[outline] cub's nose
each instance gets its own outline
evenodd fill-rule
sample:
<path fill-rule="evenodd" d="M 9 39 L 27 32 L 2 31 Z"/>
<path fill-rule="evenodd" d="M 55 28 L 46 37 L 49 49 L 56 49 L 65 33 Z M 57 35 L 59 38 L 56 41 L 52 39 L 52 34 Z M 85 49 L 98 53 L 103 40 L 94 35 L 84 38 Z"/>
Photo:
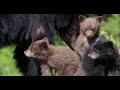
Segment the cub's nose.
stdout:
<path fill-rule="evenodd" d="M 27 51 L 28 50 L 24 51 L 25 56 L 27 52 Z"/>
<path fill-rule="evenodd" d="M 28 57 L 32 57 L 33 56 L 33 52 L 32 54 L 31 50 L 27 50 L 23 52 L 25 53 L 24 54 Z"/>
<path fill-rule="evenodd" d="M 30 50 L 26 50 L 25 52 L 24 50 L 24 54 L 27 56 L 29 56 L 30 52 Z"/>

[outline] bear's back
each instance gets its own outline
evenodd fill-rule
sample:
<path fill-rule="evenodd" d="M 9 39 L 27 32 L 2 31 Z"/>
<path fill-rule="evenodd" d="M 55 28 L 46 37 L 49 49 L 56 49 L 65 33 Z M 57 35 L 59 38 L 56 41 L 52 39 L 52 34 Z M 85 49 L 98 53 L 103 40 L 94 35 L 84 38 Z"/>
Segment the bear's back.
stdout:
<path fill-rule="evenodd" d="M 55 47 L 55 51 L 53 55 L 49 58 L 52 58 L 50 59 L 51 61 L 56 63 L 63 64 L 63 63 L 65 64 L 74 63 L 72 64 L 76 63 L 74 64 L 78 63 L 80 59 L 76 52 L 75 52 L 69 48 L 68 47 L 60 46 L 59 47 Z"/>

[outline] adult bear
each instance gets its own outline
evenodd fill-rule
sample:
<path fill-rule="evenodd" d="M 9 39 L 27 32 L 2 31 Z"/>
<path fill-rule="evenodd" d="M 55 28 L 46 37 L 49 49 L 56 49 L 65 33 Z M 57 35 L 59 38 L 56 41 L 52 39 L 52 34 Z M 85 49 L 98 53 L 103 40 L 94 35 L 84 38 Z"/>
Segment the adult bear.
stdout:
<path fill-rule="evenodd" d="M 6 45 L 12 44 L 12 43 L 16 44 L 16 48 L 14 52 L 14 57 L 17 63 L 17 65 L 26 77 L 27 76 L 37 76 L 41 75 L 39 66 L 37 62 L 31 58 L 29 58 L 30 60 L 24 55 L 24 52 L 28 47 L 31 43 L 31 42 L 35 41 L 39 39 L 41 39 L 47 36 L 49 38 L 50 42 L 50 44 L 54 44 L 54 35 L 56 31 L 55 27 L 54 29 L 55 23 L 56 21 L 57 23 L 56 25 L 59 30 L 60 27 L 63 32 L 64 30 L 63 34 L 66 34 L 65 31 L 70 32 L 74 29 L 74 28 L 78 28 L 79 31 L 79 16 L 78 15 L 68 14 L 0 14 L 0 48 Z M 66 40 L 70 40 L 69 39 L 70 38 L 64 37 L 67 38 Z M 63 36 L 62 33 L 59 35 Z M 77 22 L 73 24 L 73 22 Z M 76 27 L 75 26 L 76 23 Z"/>

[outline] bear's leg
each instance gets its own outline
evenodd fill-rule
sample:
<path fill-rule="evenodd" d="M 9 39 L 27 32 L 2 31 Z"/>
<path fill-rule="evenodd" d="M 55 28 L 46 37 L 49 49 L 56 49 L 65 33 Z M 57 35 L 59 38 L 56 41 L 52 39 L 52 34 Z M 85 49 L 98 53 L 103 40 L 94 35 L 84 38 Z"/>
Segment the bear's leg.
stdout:
<path fill-rule="evenodd" d="M 40 66 L 41 68 L 41 72 L 42 76 L 52 76 L 52 72 L 50 68 L 47 64 L 41 64 Z"/>
<path fill-rule="evenodd" d="M 62 68 L 61 70 L 57 70 L 55 77 L 56 76 L 64 76 Z"/>

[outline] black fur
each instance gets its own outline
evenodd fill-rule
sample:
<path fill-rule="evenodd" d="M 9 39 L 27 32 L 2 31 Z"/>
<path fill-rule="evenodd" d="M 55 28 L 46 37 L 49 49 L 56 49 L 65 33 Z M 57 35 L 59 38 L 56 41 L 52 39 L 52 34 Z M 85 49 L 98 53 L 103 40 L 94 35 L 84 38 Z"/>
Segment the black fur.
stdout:
<path fill-rule="evenodd" d="M 35 76 L 40 75 L 40 70 L 39 65 L 35 61 L 37 60 L 31 60 L 33 59 L 28 60 L 28 58 L 26 58 L 23 52 L 27 49 L 31 42 L 35 41 L 36 40 L 44 38 L 46 35 L 49 38 L 50 42 L 50 44 L 54 44 L 54 38 L 55 30 L 54 25 L 55 27 L 55 22 L 56 20 L 58 29 L 61 28 L 62 28 L 62 31 L 64 31 L 66 27 L 71 27 L 72 19 L 73 21 L 75 17 L 72 17 L 75 15 L 69 14 L 0 14 L 0 47 L 2 47 L 9 44 L 13 43 L 17 45 L 15 50 L 14 53 L 15 53 L 14 58 L 16 59 L 17 65 L 23 73 L 25 75 L 30 76 Z M 45 33 L 40 33 L 38 36 L 34 35 L 35 31 L 42 25 L 43 29 Z M 62 33 L 59 35 L 63 36 Z M 78 17 L 78 15 L 75 16 Z"/>
<path fill-rule="evenodd" d="M 67 26 L 60 26 L 59 22 L 58 21 L 60 20 L 55 21 L 55 28 L 58 32 L 61 37 L 70 48 L 74 50 L 72 46 L 71 46 L 79 35 L 80 35 L 80 28 L 79 23 L 79 19 L 78 15 L 72 15 L 72 16 L 68 21 L 67 19 L 67 23 L 65 25 Z"/>
<path fill-rule="evenodd" d="M 95 68 L 97 68 L 99 66 L 105 67 L 99 72 L 104 72 L 99 74 L 101 75 L 108 76 L 109 74 L 113 76 L 120 76 L 120 56 L 119 55 L 114 53 L 114 54 L 110 56 L 111 55 L 106 56 L 108 55 L 104 56 L 100 56 L 102 57 L 96 59 L 94 65 Z M 95 70 L 94 75 L 98 75 L 95 73 L 97 71 Z M 103 73 L 104 73 L 104 74 L 103 75 Z"/>
<path fill-rule="evenodd" d="M 84 65 L 87 75 L 96 76 L 106 76 L 110 73 L 108 72 L 111 72 L 111 75 L 114 76 L 120 76 L 120 54 L 119 56 L 118 51 L 115 45 L 112 45 L 114 44 L 103 36 L 100 36 L 92 46 L 93 47 L 91 47 L 87 50 L 85 55 L 84 58 Z M 99 50 L 99 53 L 100 56 L 94 60 L 95 59 L 91 59 L 88 55 L 92 50 L 93 53 L 93 49 L 97 49 L 96 51 L 98 52 L 97 50 Z"/>

